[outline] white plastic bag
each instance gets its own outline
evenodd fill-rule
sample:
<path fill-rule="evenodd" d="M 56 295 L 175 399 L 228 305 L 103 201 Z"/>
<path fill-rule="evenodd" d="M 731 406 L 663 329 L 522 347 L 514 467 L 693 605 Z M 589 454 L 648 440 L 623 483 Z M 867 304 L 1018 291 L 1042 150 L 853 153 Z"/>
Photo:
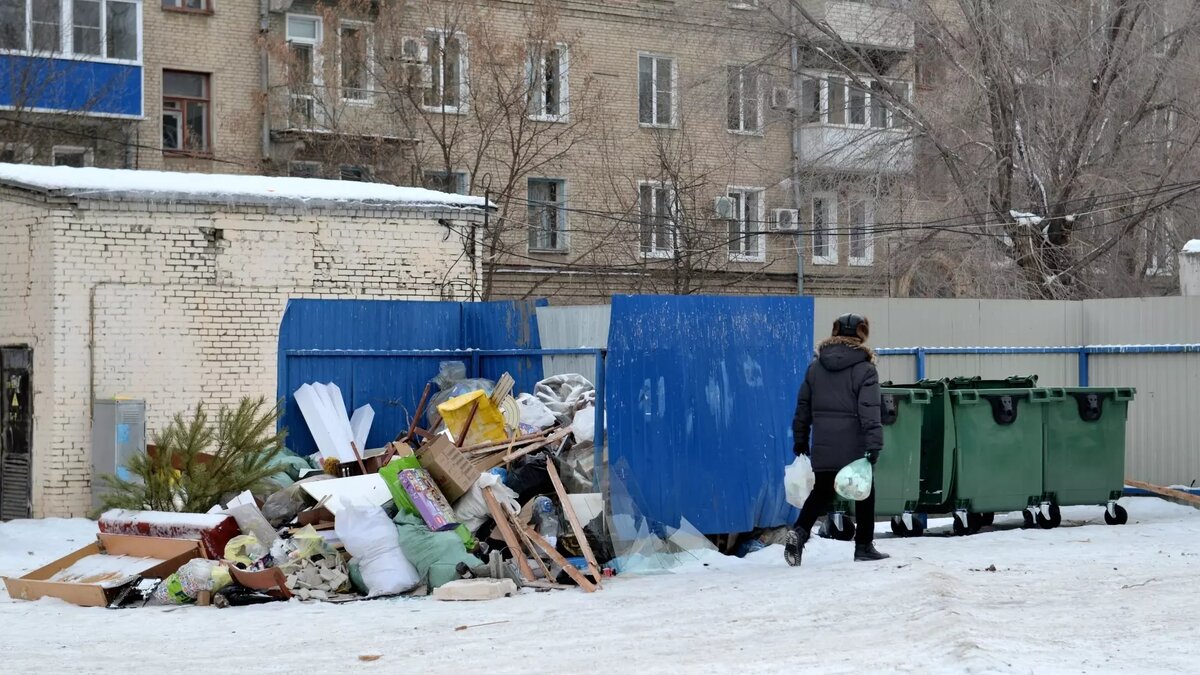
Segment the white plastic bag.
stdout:
<path fill-rule="evenodd" d="M 845 499 L 853 501 L 860 501 L 868 497 L 872 488 L 873 476 L 872 466 L 868 460 L 864 458 L 855 461 L 842 468 L 835 477 L 834 486 L 836 492 Z"/>
<path fill-rule="evenodd" d="M 520 395 L 517 399 L 521 417 L 521 423 L 529 425 L 539 429 L 544 429 L 556 424 L 558 420 L 542 401 L 530 394 L 525 393 Z"/>
<path fill-rule="evenodd" d="M 502 507 L 515 514 L 520 510 L 517 493 L 505 486 L 499 476 L 491 473 L 483 473 L 466 494 L 459 498 L 454 505 L 455 518 L 473 533 L 479 529 L 491 516 L 482 492 L 483 488 L 490 487 L 493 494 Z"/>
<path fill-rule="evenodd" d="M 417 586 L 421 581 L 418 572 L 402 553 L 396 526 L 380 506 L 360 503 L 346 504 L 335 516 L 335 531 L 347 550 L 358 562 L 363 582 L 367 587 L 370 596 L 383 595 L 404 592 Z"/>
<path fill-rule="evenodd" d="M 577 442 L 583 442 L 594 441 L 595 429 L 595 407 L 589 406 L 575 412 L 572 423 L 572 432 Z"/>
<path fill-rule="evenodd" d="M 791 505 L 797 508 L 802 508 L 815 483 L 815 478 L 809 457 L 804 454 L 796 458 L 794 462 L 785 468 L 784 479 L 786 501 Z"/>

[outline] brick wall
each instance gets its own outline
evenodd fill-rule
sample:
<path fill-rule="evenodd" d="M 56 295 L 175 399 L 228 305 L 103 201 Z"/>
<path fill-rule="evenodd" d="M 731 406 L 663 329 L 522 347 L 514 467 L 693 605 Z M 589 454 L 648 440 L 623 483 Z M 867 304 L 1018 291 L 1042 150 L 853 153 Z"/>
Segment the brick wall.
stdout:
<path fill-rule="evenodd" d="M 118 396 L 146 399 L 149 433 L 161 429 L 171 416 L 202 401 L 209 405 L 233 404 L 243 395 L 275 397 L 277 329 L 288 297 L 423 299 L 468 299 L 479 280 L 456 235 L 448 238 L 436 212 L 422 215 L 371 210 L 327 210 L 106 201 L 40 203 L 8 189 L 0 189 L 0 203 L 17 214 L 0 228 L 0 339 L 35 344 L 35 516 L 82 516 L 90 506 L 90 408 L 92 399 Z"/>

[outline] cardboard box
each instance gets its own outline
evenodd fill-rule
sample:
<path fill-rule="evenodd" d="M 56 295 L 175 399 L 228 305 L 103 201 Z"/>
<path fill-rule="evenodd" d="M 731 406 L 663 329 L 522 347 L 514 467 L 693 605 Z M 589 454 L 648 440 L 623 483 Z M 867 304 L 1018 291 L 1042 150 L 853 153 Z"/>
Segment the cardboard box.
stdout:
<path fill-rule="evenodd" d="M 456 501 L 468 491 L 480 477 L 481 471 L 445 436 L 439 434 L 432 440 L 422 446 L 417 452 L 418 461 L 429 473 L 440 488 L 445 498 L 451 502 Z"/>
<path fill-rule="evenodd" d="M 401 487 L 407 494 L 430 530 L 437 532 L 455 530 L 458 526 L 453 510 L 427 471 L 422 469 L 406 469 L 399 472 L 398 481 Z"/>
<path fill-rule="evenodd" d="M 202 557 L 217 560 L 223 556 L 225 547 L 229 540 L 242 533 L 234 517 L 222 514 L 179 513 L 114 509 L 102 514 L 98 523 L 100 531 L 104 533 L 201 541 L 203 553 Z"/>
<path fill-rule="evenodd" d="M 125 588 L 140 578 L 163 578 L 175 572 L 186 562 L 202 556 L 200 542 L 192 540 L 174 539 L 104 533 L 99 533 L 97 542 L 76 551 L 19 578 L 3 578 L 8 592 L 13 599 L 34 600 L 44 597 L 55 597 L 77 605 L 101 607 L 108 606 Z M 71 575 L 72 568 L 79 568 L 82 574 Z M 112 558 L 112 566 L 106 566 L 104 558 Z"/>

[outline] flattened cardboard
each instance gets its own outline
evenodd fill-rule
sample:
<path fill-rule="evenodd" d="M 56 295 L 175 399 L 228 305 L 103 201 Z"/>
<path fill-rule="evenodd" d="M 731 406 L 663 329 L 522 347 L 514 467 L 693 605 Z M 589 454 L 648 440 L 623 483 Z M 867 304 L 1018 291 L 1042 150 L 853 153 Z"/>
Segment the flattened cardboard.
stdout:
<path fill-rule="evenodd" d="M 156 564 L 148 562 L 147 568 L 137 572 L 142 578 L 163 578 L 175 572 L 185 563 L 195 558 L 203 557 L 199 541 L 99 533 L 97 543 L 91 544 L 18 578 L 3 578 L 10 598 L 22 600 L 36 600 L 43 597 L 55 597 L 80 606 L 106 607 L 130 584 L 128 583 L 106 588 L 96 584 L 87 584 L 45 581 L 60 571 L 89 556 L 101 554 L 143 556 L 162 561 Z"/>
<path fill-rule="evenodd" d="M 476 467 L 446 436 L 440 434 L 417 450 L 417 459 L 438 485 L 446 499 L 452 503 L 467 493 L 478 479 L 481 472 Z"/>

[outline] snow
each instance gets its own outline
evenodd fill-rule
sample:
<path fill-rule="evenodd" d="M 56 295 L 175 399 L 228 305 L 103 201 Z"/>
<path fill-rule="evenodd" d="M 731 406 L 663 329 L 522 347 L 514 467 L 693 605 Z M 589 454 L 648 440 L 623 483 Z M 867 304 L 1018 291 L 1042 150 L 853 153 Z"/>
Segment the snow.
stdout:
<path fill-rule="evenodd" d="M 969 537 L 945 536 L 949 521 L 939 521 L 925 538 L 900 540 L 881 534 L 876 544 L 893 558 L 881 563 L 853 563 L 850 543 L 813 539 L 800 569 L 787 568 L 777 545 L 740 560 L 706 552 L 669 574 L 610 579 L 597 594 L 524 592 L 515 598 L 468 604 L 394 598 L 337 605 L 294 602 L 223 610 L 196 607 L 113 610 L 74 607 L 59 601 L 13 602 L 0 592 L 5 672 L 159 673 L 207 658 L 227 672 L 292 673 L 300 671 L 460 673 L 470 663 L 490 674 L 608 670 L 645 673 L 712 672 L 936 673 L 1193 672 L 1200 652 L 1193 623 L 1200 573 L 1200 511 L 1152 498 L 1125 498 L 1131 524 L 1119 527 L 1104 525 L 1101 507 L 1065 507 L 1063 527 L 1053 530 L 1020 530 L 1020 514 L 997 516 L 997 528 Z M 0 523 L 0 574 L 24 573 L 94 538 L 95 524 L 81 519 Z M 359 662 L 365 655 L 379 655 L 377 662 Z"/>
<path fill-rule="evenodd" d="M 19 164 L 0 164 L 0 182 L 76 196 L 119 194 L 156 199 L 218 201 L 225 203 L 275 201 L 369 203 L 395 206 L 484 207 L 485 198 L 445 193 L 421 188 L 392 186 L 388 184 L 286 177 L 215 174 L 43 166 Z"/>
<path fill-rule="evenodd" d="M 219 527 L 228 519 L 227 515 L 219 514 L 181 513 L 112 509 L 101 514 L 101 519 L 126 524 L 145 524 L 156 527 L 168 527 L 206 529 Z"/>
<path fill-rule="evenodd" d="M 1183 250 L 1184 253 L 1195 254 L 1200 254 L 1200 239 L 1194 239 L 1187 242 L 1184 247 Z"/>
<path fill-rule="evenodd" d="M 94 554 L 80 559 L 71 565 L 53 574 L 47 581 L 97 585 L 105 588 L 113 588 L 135 577 L 140 573 L 161 564 L 164 560 L 141 556 Z"/>

